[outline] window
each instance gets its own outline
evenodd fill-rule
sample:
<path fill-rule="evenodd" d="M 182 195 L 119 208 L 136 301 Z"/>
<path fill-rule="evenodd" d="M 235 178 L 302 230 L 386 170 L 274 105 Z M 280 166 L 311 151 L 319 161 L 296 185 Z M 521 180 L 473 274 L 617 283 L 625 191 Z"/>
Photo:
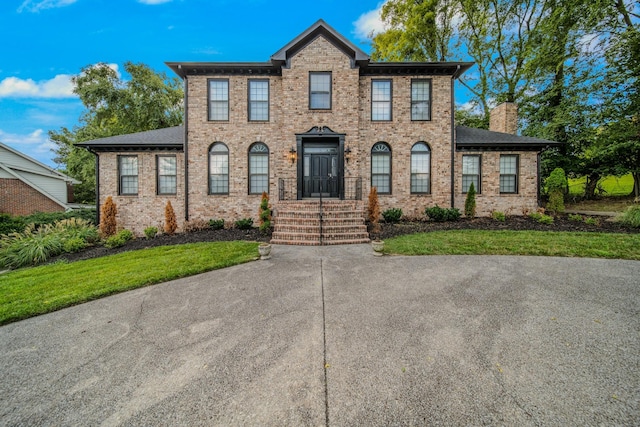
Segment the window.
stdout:
<path fill-rule="evenodd" d="M 424 194 L 430 194 L 430 173 L 431 155 L 429 146 L 423 142 L 418 142 L 411 148 L 411 193 Z"/>
<path fill-rule="evenodd" d="M 209 120 L 214 121 L 229 121 L 229 81 L 225 79 L 209 79 Z"/>
<path fill-rule="evenodd" d="M 269 192 L 269 167 L 268 163 L 269 159 L 269 151 L 267 146 L 263 143 L 257 142 L 252 145 L 249 150 L 249 194 L 262 194 L 262 192 Z"/>
<path fill-rule="evenodd" d="M 481 156 L 477 155 L 463 155 L 462 158 L 463 163 L 462 170 L 462 192 L 467 193 L 472 182 L 477 194 L 481 193 L 480 181 L 481 169 Z"/>
<path fill-rule="evenodd" d="M 411 120 L 418 121 L 426 121 L 431 120 L 430 107 L 431 80 L 425 79 L 421 79 L 417 80 L 412 80 L 411 85 Z"/>
<path fill-rule="evenodd" d="M 176 156 L 156 156 L 157 184 L 157 195 L 172 195 L 176 194 L 177 182 L 177 169 Z"/>
<path fill-rule="evenodd" d="M 229 190 L 229 151 L 225 144 L 216 141 L 211 147 L 209 151 L 209 194 L 228 194 Z"/>
<path fill-rule="evenodd" d="M 138 156 L 118 156 L 119 189 L 119 195 L 138 195 Z"/>
<path fill-rule="evenodd" d="M 248 113 L 249 121 L 269 121 L 269 80 L 249 80 L 248 90 L 249 92 L 248 96 L 249 98 Z"/>
<path fill-rule="evenodd" d="M 372 92 L 371 96 L 372 101 L 371 108 L 371 121 L 390 121 L 392 118 L 392 80 L 372 80 Z"/>
<path fill-rule="evenodd" d="M 371 156 L 371 187 L 377 187 L 378 194 L 391 194 L 391 149 L 385 142 L 379 142 L 372 147 Z"/>
<path fill-rule="evenodd" d="M 331 109 L 331 72 L 310 72 L 310 79 L 309 88 L 310 92 L 309 101 L 310 109 Z"/>
<path fill-rule="evenodd" d="M 500 155 L 500 193 L 518 193 L 518 165 L 519 155 Z"/>

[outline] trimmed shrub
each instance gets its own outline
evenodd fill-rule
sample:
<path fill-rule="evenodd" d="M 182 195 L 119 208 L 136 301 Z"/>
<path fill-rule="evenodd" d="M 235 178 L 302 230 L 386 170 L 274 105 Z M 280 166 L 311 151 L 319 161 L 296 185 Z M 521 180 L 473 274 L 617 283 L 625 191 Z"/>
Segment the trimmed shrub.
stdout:
<path fill-rule="evenodd" d="M 375 187 L 371 187 L 370 192 L 368 197 L 368 201 L 367 216 L 372 228 L 371 229 L 372 233 L 379 234 L 381 230 L 379 222 L 380 215 L 380 209 L 377 191 L 377 187 L 373 186 Z"/>
<path fill-rule="evenodd" d="M 464 211 L 467 218 L 474 218 L 476 214 L 476 202 L 475 198 L 476 192 L 475 187 L 472 181 L 469 188 L 466 196 L 465 203 Z"/>
<path fill-rule="evenodd" d="M 269 198 L 267 193 L 263 191 L 261 201 L 259 208 L 259 216 L 260 224 L 259 228 L 262 233 L 267 233 L 271 226 L 272 213 L 271 208 L 269 205 Z"/>
<path fill-rule="evenodd" d="M 631 206 L 624 211 L 618 218 L 619 222 L 626 226 L 634 228 L 640 228 L 640 204 L 635 206 Z"/>
<path fill-rule="evenodd" d="M 165 218 L 164 231 L 166 234 L 173 235 L 177 228 L 177 223 L 176 216 L 170 201 L 167 201 L 165 208 Z"/>
<path fill-rule="evenodd" d="M 402 209 L 398 208 L 390 208 L 381 213 L 386 223 L 395 223 L 399 222 L 403 214 Z"/>
<path fill-rule="evenodd" d="M 235 223 L 236 228 L 243 230 L 251 229 L 253 226 L 253 219 L 251 218 L 242 218 L 244 219 L 237 220 Z"/>
<path fill-rule="evenodd" d="M 127 242 L 134 238 L 133 234 L 130 230 L 124 229 L 115 235 L 110 237 L 105 241 L 104 246 L 108 248 L 114 248 L 123 246 Z"/>
<path fill-rule="evenodd" d="M 79 251 L 85 248 L 87 244 L 85 240 L 79 237 L 73 237 L 64 241 L 63 246 L 63 251 L 66 253 L 74 253 Z"/>
<path fill-rule="evenodd" d="M 563 213 L 565 209 L 564 202 L 564 195 L 567 191 L 568 187 L 568 182 L 564 170 L 561 168 L 556 168 L 550 175 L 545 182 L 549 196 L 549 199 L 546 206 L 547 210 L 553 213 Z"/>
<path fill-rule="evenodd" d="M 425 214 L 431 219 L 436 222 L 457 221 L 461 215 L 459 209 L 455 208 L 441 208 L 437 204 L 433 207 L 425 209 Z"/>
<path fill-rule="evenodd" d="M 117 207 L 113 200 L 111 196 L 108 196 L 103 205 L 101 209 L 100 225 L 99 226 L 100 232 L 103 238 L 107 238 L 116 234 L 116 229 L 117 225 L 116 223 Z"/>
<path fill-rule="evenodd" d="M 202 231 L 210 228 L 209 226 L 209 222 L 205 220 L 201 219 L 193 219 L 195 220 L 187 221 L 185 222 L 183 228 L 185 232 L 193 232 Z"/>
<path fill-rule="evenodd" d="M 502 212 L 498 211 L 493 211 L 491 215 L 494 220 L 501 222 L 505 222 L 506 220 L 506 214 Z"/>
<path fill-rule="evenodd" d="M 145 236 L 147 239 L 151 239 L 155 238 L 158 232 L 158 228 L 154 226 L 152 226 L 145 228 L 144 231 Z"/>
<path fill-rule="evenodd" d="M 210 219 L 209 222 L 209 226 L 210 228 L 216 230 L 225 228 L 224 227 L 224 219 Z"/>

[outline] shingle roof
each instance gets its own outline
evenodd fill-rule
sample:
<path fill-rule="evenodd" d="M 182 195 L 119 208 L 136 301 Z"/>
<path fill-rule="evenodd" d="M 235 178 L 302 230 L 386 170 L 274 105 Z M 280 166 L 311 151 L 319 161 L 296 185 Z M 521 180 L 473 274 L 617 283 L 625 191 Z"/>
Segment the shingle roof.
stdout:
<path fill-rule="evenodd" d="M 138 150 L 155 150 L 159 149 L 170 150 L 177 150 L 182 151 L 184 146 L 184 126 L 177 126 L 167 128 L 109 137 L 84 142 L 76 144 L 76 146 L 88 148 L 94 151 L 115 151 Z"/>
<path fill-rule="evenodd" d="M 558 146 L 562 143 L 538 138 L 517 135 L 461 126 L 455 126 L 456 136 L 456 149 L 510 150 L 525 151 L 538 151 L 548 147 Z"/>

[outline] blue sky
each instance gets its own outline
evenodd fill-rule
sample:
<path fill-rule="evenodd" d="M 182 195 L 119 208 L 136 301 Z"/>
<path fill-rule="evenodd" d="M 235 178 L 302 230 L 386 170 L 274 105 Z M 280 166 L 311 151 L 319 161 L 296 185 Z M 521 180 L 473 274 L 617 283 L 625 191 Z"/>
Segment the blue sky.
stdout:
<path fill-rule="evenodd" d="M 318 0 L 314 1 L 222 0 L 1 0 L 0 5 L 0 39 L 4 41 L 0 54 L 0 141 L 54 168 L 52 146 L 47 136 L 48 131 L 76 125 L 84 107 L 72 93 L 71 76 L 79 73 L 82 67 L 100 62 L 112 64 L 120 71 L 125 61 L 142 62 L 154 69 L 172 75 L 172 71 L 164 65 L 164 61 L 268 61 L 270 56 L 321 17 L 366 52 L 371 51 L 367 34 L 382 27 L 379 18 L 380 0 Z"/>

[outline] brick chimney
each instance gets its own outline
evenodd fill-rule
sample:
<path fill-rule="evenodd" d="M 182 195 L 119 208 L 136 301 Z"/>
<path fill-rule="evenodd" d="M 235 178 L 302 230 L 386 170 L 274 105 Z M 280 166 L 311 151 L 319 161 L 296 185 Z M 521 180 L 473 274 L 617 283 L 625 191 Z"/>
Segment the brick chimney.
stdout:
<path fill-rule="evenodd" d="M 511 134 L 517 134 L 518 119 L 517 104 L 510 102 L 503 102 L 494 108 L 490 113 L 490 122 L 489 129 L 493 131 Z"/>

